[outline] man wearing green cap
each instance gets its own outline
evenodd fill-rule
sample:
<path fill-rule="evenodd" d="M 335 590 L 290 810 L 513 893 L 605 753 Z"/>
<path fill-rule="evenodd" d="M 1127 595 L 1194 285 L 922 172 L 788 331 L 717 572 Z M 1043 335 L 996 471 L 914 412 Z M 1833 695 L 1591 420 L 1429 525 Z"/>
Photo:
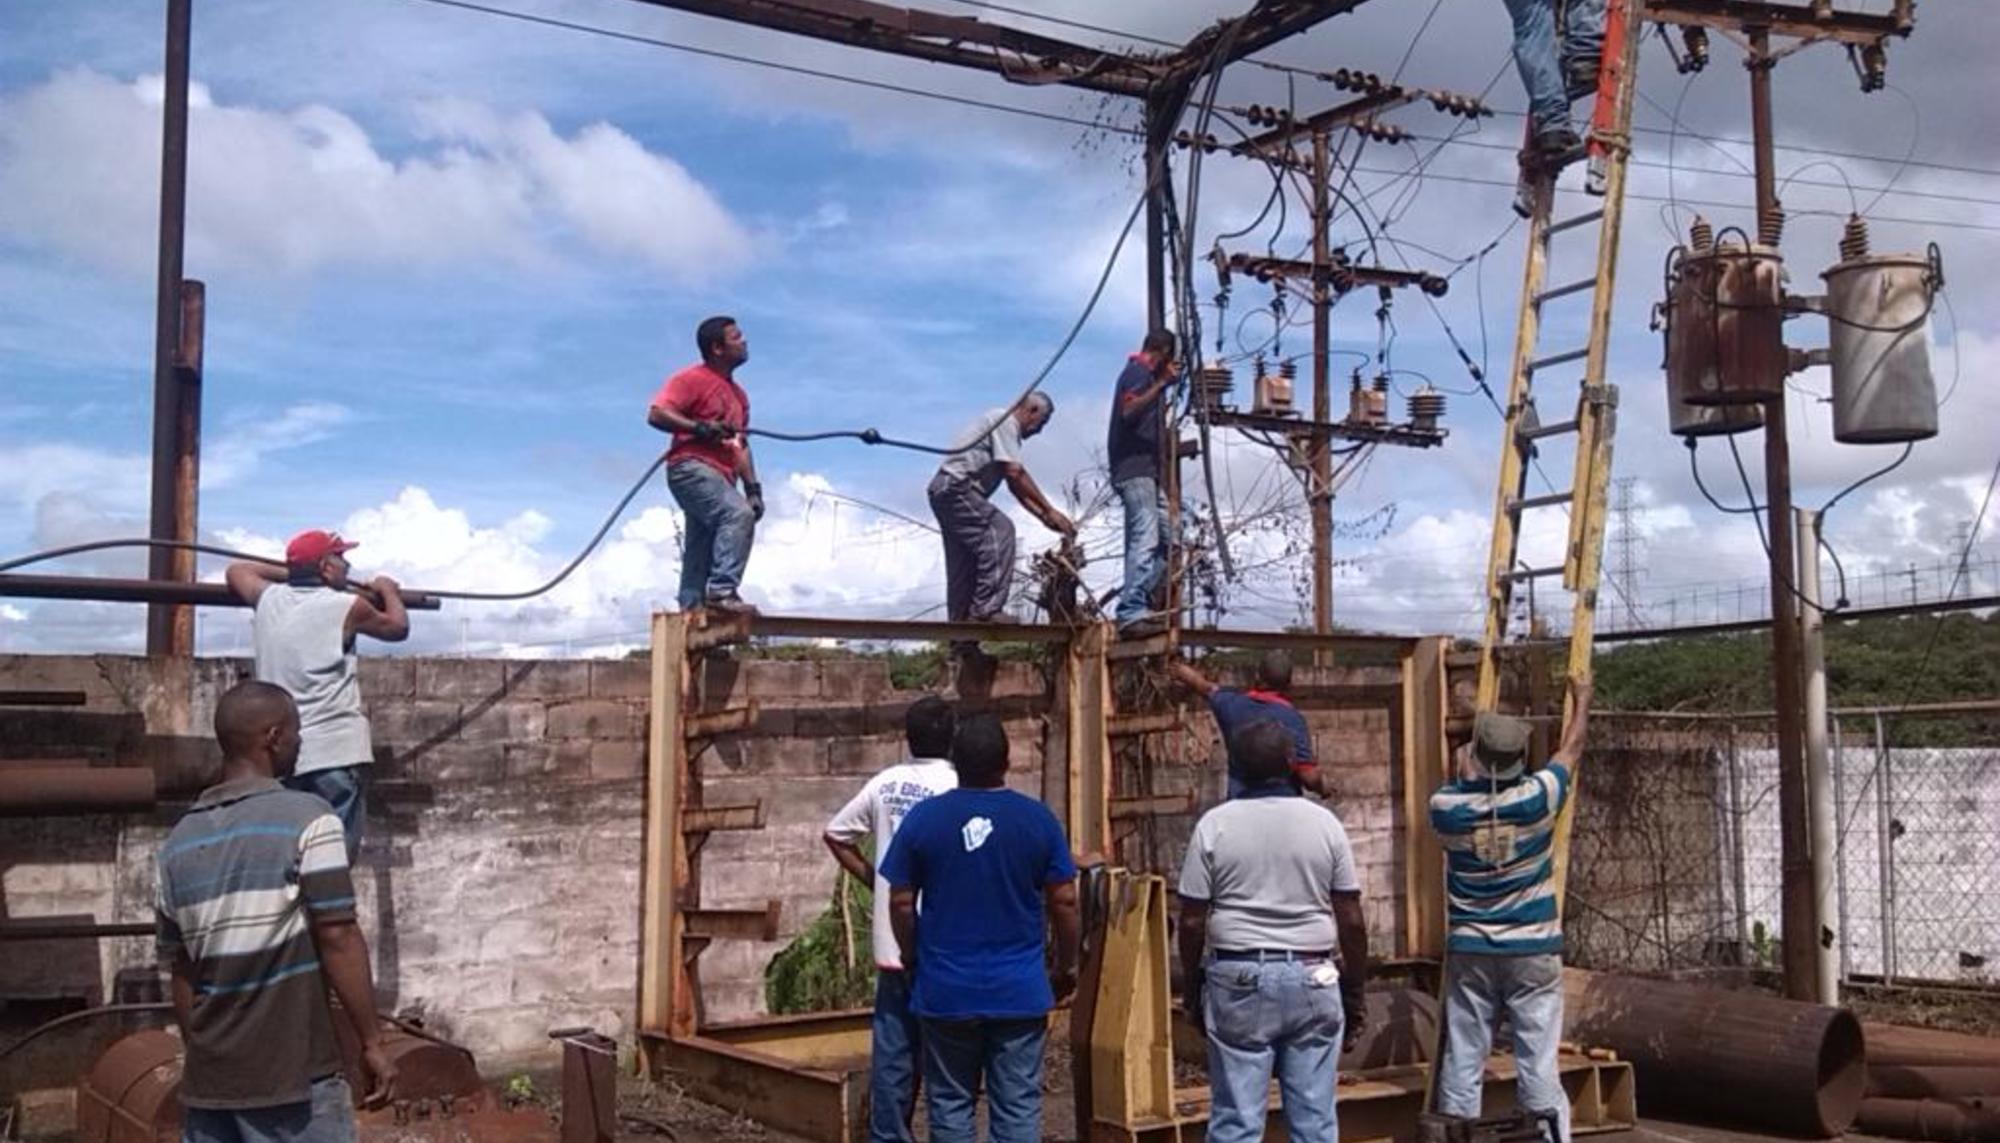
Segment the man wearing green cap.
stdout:
<path fill-rule="evenodd" d="M 1569 1137 L 1568 1102 L 1556 1068 L 1562 1025 L 1562 934 L 1552 851 L 1556 821 L 1573 790 L 1573 769 L 1583 749 L 1591 694 L 1588 681 L 1570 680 L 1570 716 L 1557 751 L 1547 765 L 1530 772 L 1527 766 L 1531 729 L 1526 720 L 1480 711 L 1460 778 L 1444 785 L 1430 798 L 1431 825 L 1447 849 L 1448 951 L 1443 989 L 1445 1034 L 1436 1085 L 1435 1111 L 1445 1115 L 1476 1119 L 1495 1018 L 1505 1013 L 1513 1029 L 1520 1108 L 1541 1116 L 1551 1143 L 1566 1143 Z"/>

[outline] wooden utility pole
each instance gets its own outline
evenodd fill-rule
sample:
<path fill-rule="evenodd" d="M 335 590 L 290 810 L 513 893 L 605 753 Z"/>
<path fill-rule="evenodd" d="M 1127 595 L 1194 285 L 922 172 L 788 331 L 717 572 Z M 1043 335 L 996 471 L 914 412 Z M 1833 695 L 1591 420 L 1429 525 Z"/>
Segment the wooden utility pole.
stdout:
<path fill-rule="evenodd" d="M 195 539 L 199 444 L 199 387 L 184 383 L 183 313 L 187 303 L 183 282 L 192 0 L 168 0 L 164 60 L 162 119 L 162 162 L 160 183 L 149 535 L 153 540 L 191 542 Z M 193 613 L 187 605 L 151 604 L 147 610 L 147 653 L 151 656 L 186 657 L 192 655 Z M 154 546 L 148 560 L 149 579 L 190 582 L 195 578 L 193 553 Z M 198 378 L 198 351 L 194 356 Z"/>
<path fill-rule="evenodd" d="M 1329 255 L 1330 203 L 1331 192 L 1328 132 L 1322 128 L 1312 133 L 1312 244 L 1314 272 L 1312 289 L 1313 319 L 1313 419 L 1318 425 L 1331 421 L 1330 368 L 1330 275 L 1332 268 Z M 1332 631 L 1332 485 L 1331 438 L 1322 432 L 1314 434 L 1311 445 L 1311 473 L 1308 491 L 1312 540 L 1312 579 L 1314 631 L 1322 635 Z"/>

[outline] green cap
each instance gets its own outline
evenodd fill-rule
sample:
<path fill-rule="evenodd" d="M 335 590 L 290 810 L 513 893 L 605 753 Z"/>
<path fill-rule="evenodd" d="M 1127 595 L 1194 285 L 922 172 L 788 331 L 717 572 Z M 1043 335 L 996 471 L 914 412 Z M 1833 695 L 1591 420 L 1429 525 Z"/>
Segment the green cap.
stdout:
<path fill-rule="evenodd" d="M 1488 771 L 1499 775 L 1510 769 L 1523 765 L 1531 741 L 1532 729 L 1527 721 L 1493 712 L 1484 711 L 1476 713 L 1473 730 L 1473 744 L 1476 757 Z"/>

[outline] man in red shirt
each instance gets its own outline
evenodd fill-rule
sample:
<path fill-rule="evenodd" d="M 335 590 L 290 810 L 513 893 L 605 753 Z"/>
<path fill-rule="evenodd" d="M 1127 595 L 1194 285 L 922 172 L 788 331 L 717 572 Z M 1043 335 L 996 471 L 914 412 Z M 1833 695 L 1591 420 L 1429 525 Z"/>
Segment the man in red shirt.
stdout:
<path fill-rule="evenodd" d="M 671 376 L 651 402 L 647 423 L 673 436 L 667 456 L 668 485 L 686 520 L 678 603 L 684 612 L 701 607 L 755 613 L 738 591 L 764 504 L 745 430 L 749 422 L 749 399 L 733 374 L 749 357 L 748 343 L 733 317 L 715 316 L 701 322 L 695 336 L 703 361 Z"/>

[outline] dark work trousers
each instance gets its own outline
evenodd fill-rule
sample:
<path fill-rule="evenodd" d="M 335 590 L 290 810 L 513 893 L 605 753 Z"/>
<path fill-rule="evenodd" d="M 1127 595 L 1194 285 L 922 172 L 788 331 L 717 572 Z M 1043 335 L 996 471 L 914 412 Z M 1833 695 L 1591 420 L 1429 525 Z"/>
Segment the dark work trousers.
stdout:
<path fill-rule="evenodd" d="M 928 498 L 940 528 L 944 545 L 947 585 L 947 618 L 954 621 L 987 619 L 1002 612 L 1008 595 L 1015 555 L 1015 530 L 1011 521 L 971 482 L 938 474 L 928 486 Z"/>

